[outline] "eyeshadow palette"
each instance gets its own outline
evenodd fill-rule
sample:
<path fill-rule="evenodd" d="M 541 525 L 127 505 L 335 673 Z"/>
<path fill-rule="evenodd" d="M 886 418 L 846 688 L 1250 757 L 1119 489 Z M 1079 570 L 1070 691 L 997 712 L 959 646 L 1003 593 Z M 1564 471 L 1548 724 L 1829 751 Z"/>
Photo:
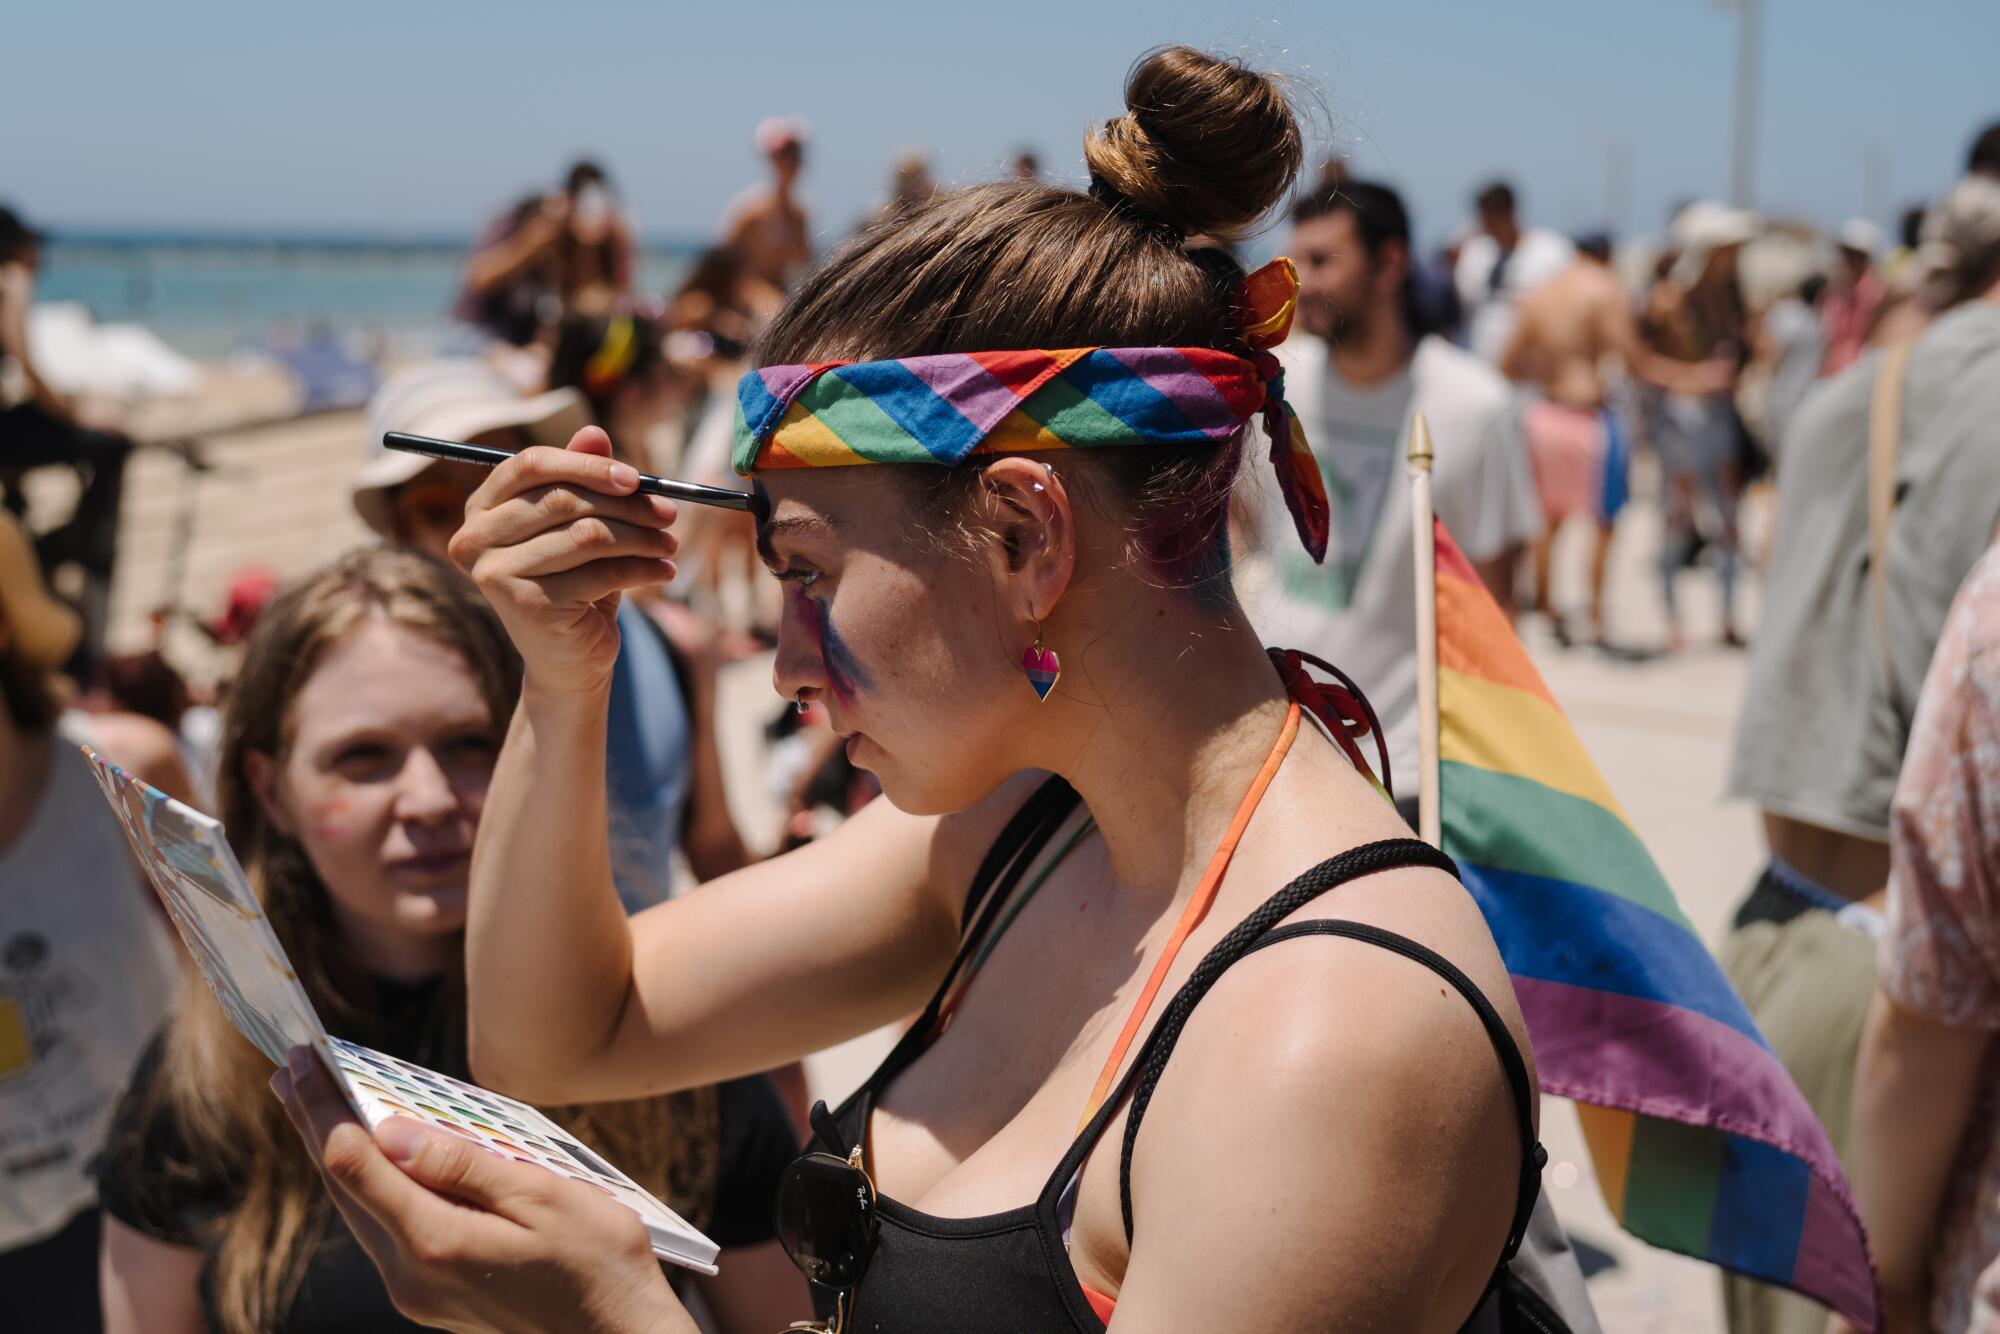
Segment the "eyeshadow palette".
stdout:
<path fill-rule="evenodd" d="M 466 1139 L 483 1150 L 584 1183 L 627 1206 L 644 1221 L 656 1256 L 699 1272 L 715 1274 L 716 1245 L 580 1141 L 527 1105 L 326 1033 L 218 824 L 121 770 L 85 747 L 96 777 L 200 972 L 234 1026 L 275 1063 L 283 1063 L 288 1048 L 304 1045 L 317 1050 L 358 1116 L 372 1128 L 392 1116 L 407 1116 Z"/>

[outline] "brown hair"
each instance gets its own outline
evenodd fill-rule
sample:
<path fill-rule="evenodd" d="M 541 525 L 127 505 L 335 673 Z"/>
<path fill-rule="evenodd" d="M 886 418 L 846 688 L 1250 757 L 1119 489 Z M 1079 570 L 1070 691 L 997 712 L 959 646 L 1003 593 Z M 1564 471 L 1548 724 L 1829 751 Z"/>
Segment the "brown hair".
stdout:
<path fill-rule="evenodd" d="M 478 683 L 489 710 L 496 744 L 504 733 L 519 691 L 520 662 L 495 614 L 454 570 L 419 552 L 382 546 L 352 552 L 278 596 L 252 634 L 223 719 L 217 784 L 219 815 L 318 1016 L 334 1034 L 371 1046 L 410 1046 L 410 1032 L 392 1032 L 376 983 L 347 952 L 334 923 L 327 891 L 300 845 L 275 827 L 246 778 L 245 757 L 255 749 L 282 758 L 291 743 L 293 702 L 331 648 L 366 622 L 379 617 L 456 651 Z M 267 1086 L 268 1066 L 261 1054 L 230 1027 L 213 998 L 201 989 L 172 1021 L 146 1119 L 167 1118 L 185 1157 L 145 1166 L 150 1172 L 240 1183 L 241 1195 L 212 1225 L 214 1301 L 222 1329 L 248 1334 L 275 1326 L 292 1299 L 329 1217 L 316 1169 Z M 678 1118 L 658 1099 L 566 1113 L 557 1117 L 677 1208 L 706 1201 L 714 1169 L 698 1189 L 679 1177 L 690 1165 L 674 1130 L 703 1119 L 713 1141 L 713 1095 Z M 449 1074 L 466 1078 L 464 981 L 458 972 L 445 978 L 418 1025 L 415 1059 Z"/>
<path fill-rule="evenodd" d="M 762 365 L 919 356 L 953 352 L 1108 346 L 1198 346 L 1243 352 L 1234 297 L 1243 271 L 1222 249 L 1186 245 L 1190 235 L 1226 242 L 1242 236 L 1284 196 L 1298 173 L 1303 153 L 1299 127 L 1279 82 L 1242 64 L 1180 46 L 1151 52 L 1132 68 L 1125 85 L 1126 112 L 1085 138 L 1092 183 L 1090 194 L 1032 182 L 1004 182 L 951 192 L 863 229 L 811 275 L 762 338 L 754 360 Z M 1230 445 L 1098 451 L 1086 462 L 1069 461 L 1064 477 L 1089 473 L 1134 519 L 1141 550 L 1162 574 L 1195 581 L 1215 566 L 1241 437 Z M 918 494 L 915 512 L 956 516 L 978 469 L 894 468 Z"/>

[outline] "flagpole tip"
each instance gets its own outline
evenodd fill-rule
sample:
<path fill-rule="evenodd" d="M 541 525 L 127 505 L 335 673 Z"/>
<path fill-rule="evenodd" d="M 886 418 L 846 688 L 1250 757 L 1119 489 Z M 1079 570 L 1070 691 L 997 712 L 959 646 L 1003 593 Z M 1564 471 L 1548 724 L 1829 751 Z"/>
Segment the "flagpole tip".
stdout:
<path fill-rule="evenodd" d="M 1408 441 L 1408 461 L 1412 466 L 1429 470 L 1433 460 L 1433 446 L 1425 413 L 1415 413 L 1411 418 Z"/>

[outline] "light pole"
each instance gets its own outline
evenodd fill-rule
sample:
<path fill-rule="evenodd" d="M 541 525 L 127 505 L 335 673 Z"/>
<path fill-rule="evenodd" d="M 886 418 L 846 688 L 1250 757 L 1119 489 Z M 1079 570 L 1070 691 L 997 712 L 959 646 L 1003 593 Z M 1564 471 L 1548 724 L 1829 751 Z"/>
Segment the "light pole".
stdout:
<path fill-rule="evenodd" d="M 1754 200 L 1755 135 L 1761 59 L 1761 0 L 1713 0 L 1717 7 L 1737 12 L 1739 23 L 1731 173 L 1731 201 L 1738 207 L 1752 207 Z"/>

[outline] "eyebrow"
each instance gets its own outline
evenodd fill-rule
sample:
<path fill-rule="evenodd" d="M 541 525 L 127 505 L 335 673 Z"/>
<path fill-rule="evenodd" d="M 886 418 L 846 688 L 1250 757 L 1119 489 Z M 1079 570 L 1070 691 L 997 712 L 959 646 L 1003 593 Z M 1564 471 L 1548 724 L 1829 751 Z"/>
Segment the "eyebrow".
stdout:
<path fill-rule="evenodd" d="M 832 519 L 818 515 L 807 515 L 767 521 L 759 525 L 756 536 L 756 545 L 759 556 L 768 567 L 775 569 L 780 563 L 773 549 L 773 541 L 776 536 L 786 533 L 822 534 L 837 531 L 840 525 Z"/>

